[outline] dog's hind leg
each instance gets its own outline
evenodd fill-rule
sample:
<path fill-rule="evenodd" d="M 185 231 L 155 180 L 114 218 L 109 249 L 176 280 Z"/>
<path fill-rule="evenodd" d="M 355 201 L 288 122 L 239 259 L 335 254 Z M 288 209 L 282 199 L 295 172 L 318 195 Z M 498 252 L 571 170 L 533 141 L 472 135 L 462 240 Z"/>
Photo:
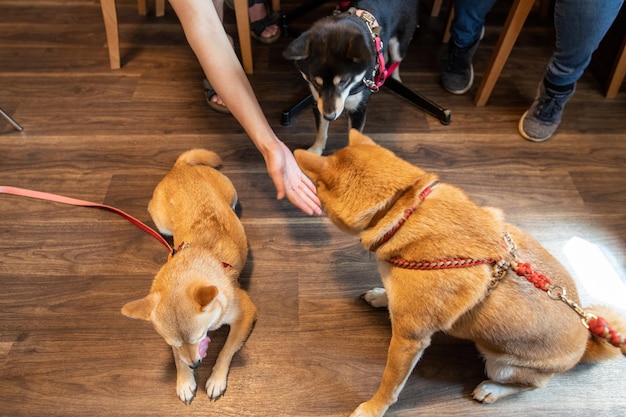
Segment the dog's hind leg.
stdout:
<path fill-rule="evenodd" d="M 535 388 L 516 384 L 503 384 L 490 380 L 486 380 L 479 384 L 474 390 L 472 394 L 473 398 L 476 400 L 486 404 L 495 402 L 499 399 L 528 390 L 534 389 Z"/>
<path fill-rule="evenodd" d="M 392 404 L 396 402 L 398 397 L 413 369 L 430 343 L 430 336 L 419 338 L 414 334 L 403 334 L 392 325 L 392 336 L 388 352 L 387 362 L 379 388 L 373 397 L 369 400 L 361 404 L 351 415 L 351 417 L 381 417 Z"/>
<path fill-rule="evenodd" d="M 473 398 L 484 403 L 492 403 L 500 399 L 520 392 L 544 387 L 553 376 L 552 372 L 542 370 L 521 365 L 519 366 L 512 364 L 513 360 L 509 357 L 490 354 L 486 355 L 482 352 L 486 359 L 486 363 L 485 367 L 487 375 L 490 379 L 482 382 L 477 386 L 473 392 Z"/>

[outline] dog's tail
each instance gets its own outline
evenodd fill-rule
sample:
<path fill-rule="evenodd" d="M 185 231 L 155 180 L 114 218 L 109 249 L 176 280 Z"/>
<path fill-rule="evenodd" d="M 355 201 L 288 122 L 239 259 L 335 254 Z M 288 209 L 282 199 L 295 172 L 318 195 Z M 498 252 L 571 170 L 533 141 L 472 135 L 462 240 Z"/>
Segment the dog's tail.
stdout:
<path fill-rule="evenodd" d="M 220 157 L 215 152 L 209 151 L 205 149 L 192 149 L 181 154 L 176 161 L 176 165 L 182 164 L 195 165 L 204 165 L 216 168 L 222 165 L 222 161 Z"/>
<path fill-rule="evenodd" d="M 602 306 L 594 306 L 587 309 L 590 313 L 602 318 L 606 321 L 598 323 L 601 329 L 596 329 L 590 328 L 592 335 L 588 340 L 585 352 L 580 362 L 599 362 L 617 357 L 620 353 L 626 356 L 626 318 L 616 311 L 608 307 Z M 595 332 L 600 333 L 604 333 L 605 337 L 596 336 Z M 609 340 L 613 340 L 619 347 L 614 346 Z M 602 323 L 609 324 L 606 326 Z"/>

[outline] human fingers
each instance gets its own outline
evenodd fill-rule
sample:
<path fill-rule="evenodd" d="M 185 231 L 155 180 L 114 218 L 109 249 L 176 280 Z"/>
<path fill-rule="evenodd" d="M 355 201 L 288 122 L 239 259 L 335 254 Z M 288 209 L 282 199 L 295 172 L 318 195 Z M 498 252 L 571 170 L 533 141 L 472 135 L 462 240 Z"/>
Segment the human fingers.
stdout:
<path fill-rule="evenodd" d="M 322 211 L 319 200 L 315 194 L 305 186 L 301 186 L 296 188 L 288 190 L 286 194 L 290 202 L 295 206 L 304 212 L 309 215 L 321 215 Z"/>

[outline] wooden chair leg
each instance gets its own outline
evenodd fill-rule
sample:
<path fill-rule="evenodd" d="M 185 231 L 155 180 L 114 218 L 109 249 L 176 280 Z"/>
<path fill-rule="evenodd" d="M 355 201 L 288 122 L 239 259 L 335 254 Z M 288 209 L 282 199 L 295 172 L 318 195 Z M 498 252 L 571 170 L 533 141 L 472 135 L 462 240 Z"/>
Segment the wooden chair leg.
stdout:
<path fill-rule="evenodd" d="M 165 0 L 155 0 L 155 15 L 158 17 L 163 17 L 165 14 Z M 138 14 L 142 16 L 147 16 L 148 12 L 148 7 L 147 0 L 137 0 L 138 10 Z"/>
<path fill-rule="evenodd" d="M 251 75 L 253 74 L 253 65 L 250 29 L 249 13 L 247 0 L 234 0 L 234 6 L 240 47 L 241 53 L 242 65 L 246 74 Z M 277 13 L 280 9 L 280 0 L 272 0 L 272 11 Z"/>
<path fill-rule="evenodd" d="M 280 11 L 280 0 L 272 0 L 272 10 L 273 12 L 277 12 Z"/>
<path fill-rule="evenodd" d="M 115 0 L 101 0 L 101 6 L 105 27 L 110 63 L 110 69 L 119 69 L 121 66 L 119 42 L 119 34 Z"/>
<path fill-rule="evenodd" d="M 484 106 L 488 100 L 498 78 L 509 56 L 513 46 L 534 4 L 534 0 L 515 0 L 512 6 L 503 29 L 479 87 L 474 101 L 477 106 Z"/>
<path fill-rule="evenodd" d="M 623 82 L 626 75 L 626 36 L 622 43 L 621 47 L 621 51 L 617 60 L 616 61 L 609 78 L 609 82 L 605 96 L 610 99 L 615 98 Z"/>
<path fill-rule="evenodd" d="M 242 64 L 245 72 L 250 75 L 253 74 L 253 68 L 251 44 L 250 27 L 248 4 L 248 0 L 234 0 L 234 5 L 239 41 L 241 52 Z"/>
<path fill-rule="evenodd" d="M 137 0 L 138 10 L 139 15 L 143 16 L 147 16 L 148 10 L 147 4 L 147 0 Z"/>
<path fill-rule="evenodd" d="M 165 14 L 165 0 L 156 0 L 155 3 L 155 13 L 156 17 L 163 17 Z"/>
<path fill-rule="evenodd" d="M 443 0 L 434 0 L 433 3 L 433 5 L 431 9 L 431 16 L 434 17 L 438 17 L 442 6 Z"/>
<path fill-rule="evenodd" d="M 450 38 L 450 29 L 452 22 L 454 18 L 454 9 L 453 4 L 450 10 L 449 15 L 446 26 L 444 30 L 444 33 L 442 41 L 444 44 L 449 42 Z"/>
<path fill-rule="evenodd" d="M 120 48 L 119 39 L 119 30 L 115 0 L 100 0 L 104 21 L 111 69 L 117 69 L 121 68 Z M 161 18 L 165 13 L 165 0 L 155 0 L 156 16 Z M 147 4 L 147 0 L 138 0 L 138 13 L 143 16 L 146 16 L 148 12 Z"/>

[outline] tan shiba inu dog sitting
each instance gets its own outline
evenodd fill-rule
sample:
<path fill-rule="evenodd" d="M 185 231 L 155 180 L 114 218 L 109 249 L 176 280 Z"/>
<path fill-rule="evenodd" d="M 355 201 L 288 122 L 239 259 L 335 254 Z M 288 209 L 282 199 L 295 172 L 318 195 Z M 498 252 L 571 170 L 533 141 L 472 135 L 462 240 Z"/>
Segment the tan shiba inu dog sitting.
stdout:
<path fill-rule="evenodd" d="M 175 248 L 180 248 L 158 272 L 147 297 L 126 304 L 122 309 L 123 315 L 150 321 L 156 330 L 172 348 L 177 371 L 176 389 L 180 400 L 188 404 L 193 400 L 197 386 L 193 373 L 205 356 L 210 340 L 207 334 L 227 323 L 230 327 L 228 336 L 206 385 L 207 394 L 212 400 L 224 394 L 231 360 L 251 332 L 256 316 L 256 309 L 246 292 L 239 287 L 238 279 L 246 261 L 248 252 L 247 239 L 242 225 L 233 209 L 237 201 L 236 190 L 228 178 L 214 169 L 221 164 L 220 156 L 207 150 L 197 149 L 182 153 L 171 170 L 156 187 L 148 209 L 155 224 L 161 233 L 173 236 Z"/>
<path fill-rule="evenodd" d="M 295 153 L 299 165 L 317 186 L 318 195 L 328 216 L 340 229 L 358 235 L 365 248 L 375 251 L 384 287 L 369 291 L 363 297 L 374 307 L 388 306 L 392 327 L 392 334 L 386 365 L 379 388 L 373 397 L 355 410 L 351 416 L 382 416 L 395 401 L 409 376 L 436 331 L 442 331 L 453 336 L 474 341 L 485 360 L 488 379 L 477 386 L 473 394 L 476 400 L 488 403 L 521 391 L 544 386 L 554 374 L 566 371 L 582 361 L 597 361 L 619 355 L 619 351 L 602 338 L 594 336 L 581 324 L 581 317 L 560 297 L 562 288 L 567 288 L 567 301 L 579 303 L 574 282 L 563 267 L 534 239 L 518 228 L 505 222 L 500 210 L 477 206 L 461 189 L 439 181 L 436 176 L 408 163 L 352 129 L 349 146 L 327 157 L 300 150 Z M 555 300 L 529 282 L 530 276 L 518 275 L 522 261 L 542 273 L 534 276 L 555 281 L 550 287 Z M 626 322 L 608 308 L 596 308 L 615 326 L 626 330 Z M 612 342 L 626 354 L 623 336 L 615 331 Z"/>

